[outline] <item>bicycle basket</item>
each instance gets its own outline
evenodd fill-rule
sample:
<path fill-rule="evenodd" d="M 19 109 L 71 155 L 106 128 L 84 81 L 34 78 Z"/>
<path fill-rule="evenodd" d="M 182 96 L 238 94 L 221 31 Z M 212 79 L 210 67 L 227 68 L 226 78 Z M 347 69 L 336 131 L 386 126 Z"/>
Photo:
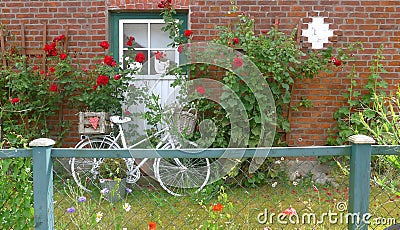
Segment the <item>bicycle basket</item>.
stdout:
<path fill-rule="evenodd" d="M 191 108 L 187 111 L 184 111 L 179 109 L 175 109 L 174 111 L 173 118 L 173 123 L 180 133 L 184 133 L 187 135 L 191 135 L 195 129 L 197 117 L 197 111 L 195 108 Z"/>

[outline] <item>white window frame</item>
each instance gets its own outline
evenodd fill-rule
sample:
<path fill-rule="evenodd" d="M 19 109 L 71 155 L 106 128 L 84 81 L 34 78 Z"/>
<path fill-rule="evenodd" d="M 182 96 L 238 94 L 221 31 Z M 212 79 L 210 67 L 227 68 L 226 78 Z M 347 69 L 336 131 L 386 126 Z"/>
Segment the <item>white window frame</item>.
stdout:
<path fill-rule="evenodd" d="M 149 47 L 147 48 L 135 48 L 135 50 L 140 51 L 147 52 L 147 57 L 150 58 L 150 51 L 173 51 L 175 52 L 174 56 L 175 58 L 174 62 L 179 66 L 179 54 L 177 48 L 165 47 L 151 47 L 151 24 L 165 24 L 164 19 L 120 19 L 119 22 L 119 35 L 118 37 L 119 41 L 118 54 L 120 62 L 123 63 L 123 57 L 124 51 L 126 51 L 129 49 L 124 47 L 124 24 L 147 24 L 147 40 Z M 149 74 L 145 75 L 136 75 L 136 80 L 146 80 L 159 79 L 162 74 Z M 173 79 L 177 78 L 173 75 L 166 75 L 162 77 L 165 79 L 169 79 L 169 78 Z M 147 66 L 148 69 L 146 73 L 150 73 L 150 69 L 151 67 L 150 62 Z M 148 61 L 150 60 L 145 60 Z"/>

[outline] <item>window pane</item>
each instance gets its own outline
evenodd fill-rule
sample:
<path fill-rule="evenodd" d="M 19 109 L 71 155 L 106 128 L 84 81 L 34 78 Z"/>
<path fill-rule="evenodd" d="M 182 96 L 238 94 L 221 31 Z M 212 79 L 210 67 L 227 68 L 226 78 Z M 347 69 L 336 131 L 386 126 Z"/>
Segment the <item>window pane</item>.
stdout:
<path fill-rule="evenodd" d="M 172 43 L 172 40 L 168 37 L 168 33 L 166 32 L 164 32 L 160 29 L 166 24 L 152 24 L 150 25 L 151 41 L 151 48 L 165 48 L 169 45 L 168 44 Z"/>
<path fill-rule="evenodd" d="M 145 59 L 143 63 L 134 62 L 129 65 L 131 66 L 127 66 L 128 64 L 126 60 L 123 60 L 123 64 L 124 68 L 130 68 L 128 67 L 135 68 L 139 68 L 141 69 L 139 73 L 137 74 L 142 75 L 147 75 L 148 73 L 148 52 L 146 51 L 129 51 L 125 50 L 124 52 L 124 56 L 127 56 L 131 52 L 133 53 L 130 55 L 130 59 L 134 61 L 135 61 L 136 54 L 141 53 L 143 53 L 145 57 Z"/>
<path fill-rule="evenodd" d="M 162 52 L 162 55 L 159 56 L 160 59 L 157 59 L 155 54 L 157 51 L 151 51 L 150 68 L 151 74 L 161 74 L 165 73 L 166 69 L 175 65 L 176 65 L 175 60 L 175 51 L 171 50 L 167 51 L 166 51 L 163 50 L 158 52 Z"/>
<path fill-rule="evenodd" d="M 128 38 L 133 35 L 137 44 L 133 46 L 135 47 L 133 48 L 148 48 L 148 24 L 146 23 L 142 23 L 138 24 L 134 23 L 128 24 L 130 23 L 126 23 L 123 25 L 124 37 L 124 47 L 127 47 L 126 43 L 128 40 Z"/>

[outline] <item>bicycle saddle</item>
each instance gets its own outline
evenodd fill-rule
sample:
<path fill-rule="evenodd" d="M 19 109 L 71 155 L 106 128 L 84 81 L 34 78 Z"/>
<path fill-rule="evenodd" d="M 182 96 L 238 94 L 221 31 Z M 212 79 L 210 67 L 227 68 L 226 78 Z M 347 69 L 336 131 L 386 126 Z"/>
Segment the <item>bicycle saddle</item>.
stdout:
<path fill-rule="evenodd" d="M 113 116 L 110 117 L 111 122 L 112 122 L 116 124 L 122 124 L 128 122 L 132 121 L 131 120 L 131 118 L 129 117 Z"/>

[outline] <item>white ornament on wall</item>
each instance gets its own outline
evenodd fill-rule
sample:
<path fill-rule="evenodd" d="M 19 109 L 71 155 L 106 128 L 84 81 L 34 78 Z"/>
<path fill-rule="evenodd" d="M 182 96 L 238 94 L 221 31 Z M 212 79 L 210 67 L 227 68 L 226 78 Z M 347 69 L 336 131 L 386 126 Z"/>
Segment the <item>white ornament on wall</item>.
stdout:
<path fill-rule="evenodd" d="M 333 30 L 329 30 L 329 24 L 324 23 L 324 17 L 312 17 L 312 22 L 308 24 L 308 29 L 303 29 L 302 32 L 302 36 L 307 37 L 309 43 L 312 43 L 312 49 L 322 49 L 324 43 L 329 43 L 329 37 L 333 36 Z"/>

